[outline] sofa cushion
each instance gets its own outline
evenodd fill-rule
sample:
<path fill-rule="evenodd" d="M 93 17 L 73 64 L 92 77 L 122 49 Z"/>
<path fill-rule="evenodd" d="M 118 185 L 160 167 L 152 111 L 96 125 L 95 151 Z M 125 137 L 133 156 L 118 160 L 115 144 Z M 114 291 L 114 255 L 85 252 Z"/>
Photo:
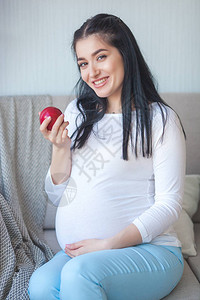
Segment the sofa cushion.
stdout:
<path fill-rule="evenodd" d="M 200 283 L 200 223 L 196 223 L 195 225 L 194 223 L 195 240 L 196 242 L 197 254 L 198 252 L 197 256 L 193 257 L 190 257 L 187 259 L 188 263 L 196 276 Z"/>
<path fill-rule="evenodd" d="M 184 263 L 184 271 L 182 277 L 180 281 L 173 291 L 167 296 L 162 299 L 167 300 L 179 300 L 177 299 L 184 300 L 199 300 L 200 298 L 200 287 L 199 283 L 197 279 L 190 268 L 187 262 L 185 260 Z"/>
<path fill-rule="evenodd" d="M 183 209 L 181 212 L 181 213 L 177 222 L 175 222 L 173 226 L 175 231 L 177 234 L 178 238 L 181 242 L 182 246 L 182 251 L 183 255 L 185 258 L 189 256 L 195 256 L 197 255 L 196 248 L 194 233 L 194 225 L 191 219 L 185 210 Z"/>
<path fill-rule="evenodd" d="M 182 246 L 182 250 L 184 257 L 192 256 L 196 256 L 197 255 L 196 248 L 194 232 L 194 226 L 192 220 L 193 215 L 194 215 L 198 208 L 200 188 L 200 175 L 186 175 L 185 178 L 185 182 L 183 200 L 183 208 L 179 218 L 177 222 L 174 223 L 174 228 L 180 241 L 181 241 Z"/>
<path fill-rule="evenodd" d="M 194 223 L 200 223 L 200 201 L 198 207 L 198 208 L 196 213 L 194 215 L 192 219 Z"/>
<path fill-rule="evenodd" d="M 200 191 L 200 175 L 196 174 L 192 175 L 186 175 L 185 178 L 184 192 L 183 199 L 183 207 L 190 217 L 192 218 L 193 216 L 197 211 L 199 201 Z"/>

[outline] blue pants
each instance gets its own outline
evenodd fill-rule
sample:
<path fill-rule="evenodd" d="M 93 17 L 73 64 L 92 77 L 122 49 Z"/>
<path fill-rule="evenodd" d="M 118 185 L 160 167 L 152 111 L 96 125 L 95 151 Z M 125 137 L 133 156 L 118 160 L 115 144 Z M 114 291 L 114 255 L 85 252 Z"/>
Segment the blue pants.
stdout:
<path fill-rule="evenodd" d="M 29 283 L 29 296 L 31 300 L 51 300 L 55 299 L 70 300 L 146 300 L 153 300 L 160 299 L 169 294 L 177 284 L 181 278 L 184 265 L 180 247 L 161 246 L 148 244 L 142 244 L 132 247 L 92 252 L 71 258 L 62 251 L 58 252 L 51 260 L 38 269 L 33 273 Z"/>

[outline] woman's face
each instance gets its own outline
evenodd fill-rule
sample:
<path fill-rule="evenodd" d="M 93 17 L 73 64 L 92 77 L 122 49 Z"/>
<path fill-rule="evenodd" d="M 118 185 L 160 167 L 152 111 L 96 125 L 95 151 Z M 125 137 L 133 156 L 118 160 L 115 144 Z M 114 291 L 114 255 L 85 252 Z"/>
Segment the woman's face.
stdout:
<path fill-rule="evenodd" d="M 110 45 L 105 42 L 97 35 L 90 35 L 89 37 L 79 40 L 76 44 L 76 50 L 77 60 L 80 70 L 82 79 L 92 88 L 99 97 L 107 97 L 109 102 L 111 101 L 115 101 L 120 103 L 121 99 L 121 95 L 124 76 L 124 66 L 122 57 L 118 49 Z"/>

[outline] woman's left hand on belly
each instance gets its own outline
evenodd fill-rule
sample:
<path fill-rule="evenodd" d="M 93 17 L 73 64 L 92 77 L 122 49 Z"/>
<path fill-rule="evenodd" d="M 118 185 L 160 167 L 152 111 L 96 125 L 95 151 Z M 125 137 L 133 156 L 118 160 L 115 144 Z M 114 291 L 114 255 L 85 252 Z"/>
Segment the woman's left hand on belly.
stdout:
<path fill-rule="evenodd" d="M 103 250 L 110 249 L 109 247 L 106 239 L 86 239 L 88 240 L 84 240 L 74 243 L 65 245 L 65 252 L 68 256 L 73 257 L 75 257 L 86 253 Z"/>

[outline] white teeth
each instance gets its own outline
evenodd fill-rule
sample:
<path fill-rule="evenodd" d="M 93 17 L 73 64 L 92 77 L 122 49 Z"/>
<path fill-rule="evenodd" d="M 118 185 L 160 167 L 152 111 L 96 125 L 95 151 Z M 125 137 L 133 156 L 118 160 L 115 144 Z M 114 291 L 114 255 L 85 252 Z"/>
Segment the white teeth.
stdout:
<path fill-rule="evenodd" d="M 97 85 L 104 82 L 105 80 L 106 82 L 106 78 L 103 78 L 103 79 L 93 82 Z"/>

